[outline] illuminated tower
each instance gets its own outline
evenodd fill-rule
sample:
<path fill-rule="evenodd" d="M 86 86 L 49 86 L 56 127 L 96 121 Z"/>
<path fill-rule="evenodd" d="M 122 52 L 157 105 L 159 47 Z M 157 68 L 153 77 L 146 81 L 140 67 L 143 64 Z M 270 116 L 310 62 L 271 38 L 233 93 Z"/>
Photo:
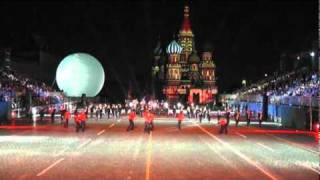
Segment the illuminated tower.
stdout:
<path fill-rule="evenodd" d="M 191 55 L 190 55 L 188 60 L 190 68 L 189 73 L 189 78 L 191 81 L 191 85 L 194 86 L 200 86 L 200 76 L 199 67 L 200 59 L 198 55 L 195 47 L 195 43 L 193 41 L 193 48 Z"/>
<path fill-rule="evenodd" d="M 181 77 L 181 72 L 180 57 L 182 50 L 182 48 L 174 39 L 168 46 L 166 50 L 167 53 L 169 57 L 168 59 L 169 59 L 167 66 L 166 79 L 167 84 L 164 90 L 164 93 L 169 101 L 172 101 L 177 99 L 178 97 L 178 87 L 180 83 Z"/>
<path fill-rule="evenodd" d="M 192 53 L 193 41 L 194 36 L 192 31 L 191 28 L 191 24 L 189 18 L 189 8 L 190 7 L 186 6 L 184 8 L 184 17 L 183 21 L 182 26 L 179 32 L 179 45 L 180 43 L 183 49 L 181 54 L 181 58 L 180 62 L 182 67 L 181 66 L 182 76 L 182 80 L 184 80 L 184 82 L 190 82 L 189 75 L 188 76 L 189 70 L 189 64 L 188 59 L 191 53 Z"/>
<path fill-rule="evenodd" d="M 169 84 L 180 84 L 177 82 L 180 82 L 181 78 L 181 70 L 180 59 L 180 55 L 182 51 L 182 48 L 174 39 L 168 46 L 166 50 L 169 56 L 169 61 L 167 67 L 167 74 L 166 79 L 167 79 Z"/>
<path fill-rule="evenodd" d="M 200 64 L 201 72 L 201 76 L 205 87 L 214 87 L 215 85 L 215 65 L 212 58 L 212 53 L 209 51 L 204 51 L 202 55 L 202 59 Z"/>

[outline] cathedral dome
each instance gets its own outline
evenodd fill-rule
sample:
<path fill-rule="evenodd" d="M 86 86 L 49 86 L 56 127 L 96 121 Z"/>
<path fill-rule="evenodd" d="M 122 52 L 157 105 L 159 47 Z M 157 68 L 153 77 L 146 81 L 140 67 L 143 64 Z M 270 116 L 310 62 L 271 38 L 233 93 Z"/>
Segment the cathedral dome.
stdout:
<path fill-rule="evenodd" d="M 169 54 L 181 54 L 183 48 L 174 40 L 170 41 L 172 42 L 167 46 L 166 52 Z"/>

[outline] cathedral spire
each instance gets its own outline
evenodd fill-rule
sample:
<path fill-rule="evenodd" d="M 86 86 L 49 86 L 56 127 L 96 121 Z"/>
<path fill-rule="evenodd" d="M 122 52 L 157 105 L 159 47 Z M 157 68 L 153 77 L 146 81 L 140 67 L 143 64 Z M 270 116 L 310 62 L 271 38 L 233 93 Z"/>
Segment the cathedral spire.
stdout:
<path fill-rule="evenodd" d="M 190 12 L 189 6 L 185 5 L 184 10 L 184 17 L 181 29 L 182 32 L 192 32 L 191 28 L 191 24 L 189 18 L 189 14 L 190 16 L 189 12 Z"/>
<path fill-rule="evenodd" d="M 184 8 L 184 18 L 188 18 L 189 16 L 189 7 L 186 5 Z"/>

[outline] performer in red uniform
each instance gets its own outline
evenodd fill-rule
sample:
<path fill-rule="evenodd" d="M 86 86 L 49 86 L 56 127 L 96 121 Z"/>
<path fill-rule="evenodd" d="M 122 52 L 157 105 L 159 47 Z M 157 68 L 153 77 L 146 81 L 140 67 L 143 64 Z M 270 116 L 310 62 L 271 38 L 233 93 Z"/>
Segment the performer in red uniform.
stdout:
<path fill-rule="evenodd" d="M 148 110 L 144 113 L 145 125 L 145 132 L 151 133 L 150 132 L 152 129 L 152 124 L 154 117 L 154 115 Z"/>
<path fill-rule="evenodd" d="M 136 117 L 136 113 L 134 109 L 129 113 L 128 119 L 129 121 L 129 127 L 128 125 L 127 131 L 133 130 L 134 128 L 134 121 Z"/>
<path fill-rule="evenodd" d="M 178 128 L 180 131 L 181 127 L 181 123 L 184 119 L 185 117 L 183 111 L 181 110 L 177 117 L 178 123 Z"/>
<path fill-rule="evenodd" d="M 64 127 L 67 128 L 68 126 L 69 120 L 71 117 L 71 113 L 67 110 L 66 109 L 63 116 L 65 117 L 63 117 L 65 122 L 64 123 Z"/>
<path fill-rule="evenodd" d="M 87 117 L 85 111 L 84 110 L 80 112 L 82 113 L 79 114 L 80 125 L 80 129 L 81 127 L 83 133 L 85 130 L 85 124 Z"/>
<path fill-rule="evenodd" d="M 228 124 L 227 121 L 225 117 L 223 117 L 219 119 L 219 123 L 221 127 L 220 130 L 220 134 L 222 134 L 224 132 L 226 135 L 228 132 L 227 128 Z"/>

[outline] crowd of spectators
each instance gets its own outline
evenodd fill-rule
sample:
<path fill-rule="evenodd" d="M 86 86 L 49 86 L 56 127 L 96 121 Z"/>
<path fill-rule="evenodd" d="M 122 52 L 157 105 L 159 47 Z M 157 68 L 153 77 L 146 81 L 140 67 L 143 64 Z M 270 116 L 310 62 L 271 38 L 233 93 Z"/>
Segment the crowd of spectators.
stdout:
<path fill-rule="evenodd" d="M 270 77 L 264 79 L 247 87 L 241 89 L 236 92 L 242 95 L 249 94 L 261 94 L 265 93 L 272 96 L 305 96 L 320 97 L 319 93 L 320 85 L 320 78 L 318 72 L 311 72 L 302 69 L 302 70 L 292 72 L 281 75 L 277 75 Z"/>
<path fill-rule="evenodd" d="M 50 96 L 50 92 L 53 92 L 53 89 L 42 82 L 40 82 L 17 73 L 11 70 L 1 69 L 0 72 L 0 101 L 11 102 L 14 104 L 20 104 L 23 108 L 29 102 L 33 106 L 45 105 L 51 103 L 52 97 Z"/>

